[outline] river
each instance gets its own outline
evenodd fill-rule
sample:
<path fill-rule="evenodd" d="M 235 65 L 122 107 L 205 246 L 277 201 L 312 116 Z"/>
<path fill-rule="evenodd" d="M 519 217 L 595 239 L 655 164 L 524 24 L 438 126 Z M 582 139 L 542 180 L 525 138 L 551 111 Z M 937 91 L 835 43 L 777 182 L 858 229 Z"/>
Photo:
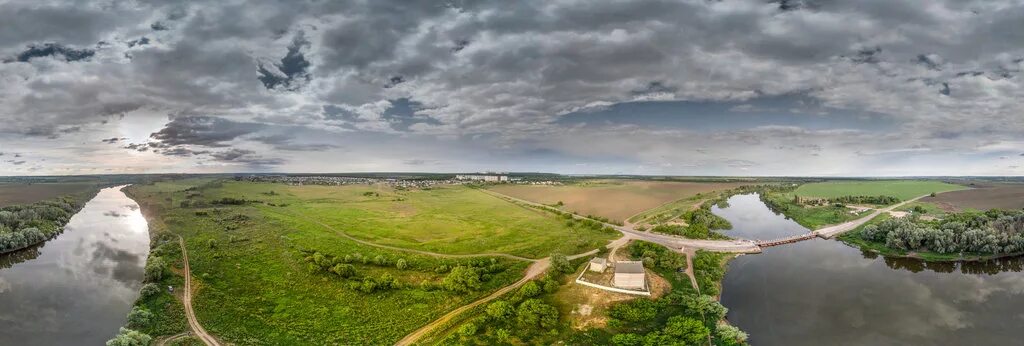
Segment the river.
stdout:
<path fill-rule="evenodd" d="M 7 255 L 0 255 L 0 345 L 101 345 L 116 334 L 123 324 L 142 284 L 143 270 L 149 248 L 148 226 L 136 203 L 117 188 L 104 188 L 76 214 L 70 220 L 63 233 L 41 245 Z"/>
<path fill-rule="evenodd" d="M 742 256 L 732 261 L 723 282 L 722 303 L 730 310 L 727 317 L 731 323 L 749 333 L 751 345 L 1020 345 L 1024 321 L 1024 260 L 1016 258 L 970 263 L 934 263 L 905 259 L 888 259 L 850 247 L 836 240 L 813 239 L 808 241 L 768 248 L 761 254 Z M 732 196 L 727 208 L 713 208 L 713 212 L 729 220 L 735 227 L 725 234 L 751 239 L 769 239 L 806 232 L 805 228 L 770 211 L 755 194 Z"/>

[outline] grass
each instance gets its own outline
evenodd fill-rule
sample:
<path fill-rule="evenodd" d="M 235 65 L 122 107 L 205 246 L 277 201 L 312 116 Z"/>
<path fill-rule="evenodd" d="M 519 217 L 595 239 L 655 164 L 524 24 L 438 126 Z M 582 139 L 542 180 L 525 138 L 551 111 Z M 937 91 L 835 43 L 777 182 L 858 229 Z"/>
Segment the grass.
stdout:
<path fill-rule="evenodd" d="M 66 195 L 73 195 L 81 193 L 85 193 L 94 190 L 98 190 L 97 184 L 91 183 L 35 183 L 31 184 L 19 183 L 0 183 L 0 207 L 24 204 L 29 204 Z"/>
<path fill-rule="evenodd" d="M 766 195 L 762 195 L 762 199 L 775 210 L 782 213 L 799 224 L 809 229 L 814 230 L 829 225 L 837 224 L 852 220 L 861 217 L 861 214 L 853 214 L 849 208 L 832 206 L 804 206 L 793 203 L 792 197 L 787 194 L 769 193 Z"/>
<path fill-rule="evenodd" d="M 924 180 L 869 180 L 867 181 L 834 181 L 805 184 L 797 188 L 793 193 L 798 196 L 805 197 L 832 198 L 846 196 L 873 196 L 884 195 L 896 197 L 902 200 L 908 200 L 928 194 L 967 189 L 967 187 L 938 181 Z"/>
<path fill-rule="evenodd" d="M 504 258 L 443 258 L 381 248 L 358 243 L 318 224 L 319 221 L 362 239 L 407 248 L 457 254 L 488 251 L 540 257 L 559 250 L 569 253 L 591 246 L 588 250 L 605 244 L 615 236 L 587 229 L 566 228 L 562 220 L 549 213 L 523 208 L 466 187 L 450 187 L 418 191 L 398 191 L 376 186 L 295 186 L 234 182 L 212 182 L 195 180 L 132 186 L 131 191 L 144 210 L 186 240 L 194 279 L 199 288 L 193 300 L 198 317 L 207 330 L 223 340 L 238 344 L 389 344 L 451 310 L 482 297 L 519 279 L 528 263 Z M 340 258 L 354 253 L 369 258 L 380 256 L 395 264 L 399 258 L 409 263 L 406 269 L 362 263 L 352 264 L 361 277 L 377 278 L 388 274 L 401 282 L 398 289 L 365 293 L 350 288 L 352 281 L 332 274 L 309 272 L 306 257 L 313 251 Z M 479 263 L 494 263 L 501 271 L 488 275 L 481 288 L 463 294 L 435 288 L 447 274 L 439 268 Z M 214 205 L 208 203 L 227 197 L 251 201 L 240 205 Z M 174 311 L 154 309 L 156 314 L 174 317 Z M 201 186 L 198 190 L 185 191 L 189 186 Z"/>
<path fill-rule="evenodd" d="M 562 202 L 564 210 L 584 215 L 596 215 L 613 221 L 620 222 L 646 210 L 658 207 L 677 200 L 715 191 L 728 189 L 742 185 L 741 183 L 698 182 L 633 181 L 627 180 L 588 180 L 567 185 L 555 186 L 512 185 L 495 185 L 489 189 L 503 194 L 538 203 L 552 205 Z"/>

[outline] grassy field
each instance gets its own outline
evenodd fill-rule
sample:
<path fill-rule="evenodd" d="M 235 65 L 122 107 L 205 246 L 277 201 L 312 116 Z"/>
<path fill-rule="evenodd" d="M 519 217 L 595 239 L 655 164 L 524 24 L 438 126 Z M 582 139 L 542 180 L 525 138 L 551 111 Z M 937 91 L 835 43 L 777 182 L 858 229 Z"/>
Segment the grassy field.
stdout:
<path fill-rule="evenodd" d="M 31 184 L 17 183 L 0 183 L 0 207 L 22 204 L 29 204 L 43 200 L 50 199 L 62 196 L 86 192 L 92 190 L 98 190 L 95 183 L 35 183 Z"/>
<path fill-rule="evenodd" d="M 982 184 L 973 189 L 949 192 L 940 194 L 935 197 L 926 197 L 921 201 L 934 204 L 946 211 L 951 211 L 1001 209 L 1019 209 L 1024 208 L 1024 184 Z"/>
<path fill-rule="evenodd" d="M 634 215 L 670 202 L 694 196 L 698 194 L 738 187 L 745 183 L 722 183 L 633 181 L 619 180 L 595 180 L 560 186 L 504 185 L 497 185 L 490 188 L 494 191 L 518 198 L 538 203 L 553 205 L 559 202 L 564 204 L 563 209 L 585 215 L 594 215 L 604 217 L 614 221 L 624 221 Z"/>
<path fill-rule="evenodd" d="M 339 229 L 365 240 L 406 248 L 456 254 L 476 252 L 503 252 L 540 258 L 554 251 L 572 252 L 596 244 L 602 245 L 617 235 L 580 228 L 565 227 L 563 220 L 550 214 L 517 206 L 464 186 L 420 191 L 397 191 L 383 187 L 359 186 L 295 186 L 232 182 L 180 181 L 130 187 L 130 192 L 150 218 L 154 218 L 185 239 L 198 292 L 193 301 L 199 318 L 209 332 L 230 343 L 252 345 L 299 344 L 390 344 L 446 312 L 484 296 L 519 279 L 529 262 L 496 257 L 472 258 L 444 258 L 365 245 L 341 236 Z M 463 292 L 444 289 L 444 280 L 455 266 L 487 269 L 478 288 Z M 311 253 L 353 266 L 357 277 L 346 278 L 327 272 L 311 269 Z M 367 280 L 383 282 L 387 278 L 394 281 L 393 288 L 366 292 L 359 289 Z M 174 310 L 160 310 L 157 302 L 142 302 L 158 315 L 174 316 Z M 174 263 L 175 253 L 161 249 L 168 261 Z M 327 229 L 321 222 L 338 230 Z"/>
<path fill-rule="evenodd" d="M 935 192 L 936 193 L 966 189 L 967 187 L 936 181 L 914 180 L 873 180 L 869 181 L 835 181 L 805 184 L 797 188 L 793 193 L 798 196 L 807 197 L 829 198 L 847 196 L 873 196 L 884 195 L 896 197 L 902 200 L 907 200 Z"/>
<path fill-rule="evenodd" d="M 532 258 L 543 258 L 554 252 L 569 254 L 582 253 L 602 246 L 621 235 L 615 232 L 600 232 L 577 225 L 571 227 L 551 213 L 516 205 L 478 190 L 461 186 L 449 186 L 423 190 L 400 191 L 380 186 L 355 185 L 335 187 L 327 186 L 294 186 L 247 183 L 226 183 L 225 188 L 212 190 L 205 194 L 212 200 L 226 197 L 264 200 L 279 206 L 264 209 L 270 215 L 281 218 L 296 218 L 320 222 L 354 237 L 380 244 L 447 254 L 503 253 Z M 274 190 L 275 196 L 265 195 Z"/>

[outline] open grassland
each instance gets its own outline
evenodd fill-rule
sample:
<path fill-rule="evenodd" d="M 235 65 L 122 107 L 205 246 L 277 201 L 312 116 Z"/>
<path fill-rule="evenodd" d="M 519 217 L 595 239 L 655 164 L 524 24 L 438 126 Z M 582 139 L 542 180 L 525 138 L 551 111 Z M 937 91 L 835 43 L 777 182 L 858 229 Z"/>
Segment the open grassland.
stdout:
<path fill-rule="evenodd" d="M 493 191 L 533 202 L 552 205 L 562 202 L 565 210 L 575 212 L 582 215 L 594 215 L 621 222 L 641 212 L 661 206 L 667 203 L 701 194 L 738 187 L 744 183 L 696 182 L 668 182 L 613 180 L 594 180 L 559 186 L 509 185 L 497 185 L 489 188 Z"/>
<path fill-rule="evenodd" d="M 595 230 L 578 223 L 569 224 L 552 213 L 517 205 L 475 189 L 462 186 L 448 186 L 422 190 L 401 191 L 381 186 L 356 185 L 344 186 L 295 186 L 247 183 L 225 183 L 225 188 L 212 190 L 206 193 L 209 199 L 236 198 L 267 201 L 277 206 L 264 208 L 269 216 L 307 220 L 311 224 L 321 222 L 340 232 L 378 244 L 449 254 L 501 253 L 531 258 L 543 258 L 554 252 L 569 254 L 581 253 L 603 246 L 620 235 L 616 232 Z"/>
<path fill-rule="evenodd" d="M 72 195 L 82 193 L 96 189 L 96 184 L 88 183 L 35 183 L 31 184 L 19 183 L 0 183 L 0 207 L 24 204 L 29 204 L 66 195 Z"/>
<path fill-rule="evenodd" d="M 939 194 L 935 197 L 927 197 L 921 200 L 923 202 L 932 203 L 947 211 L 960 211 L 972 209 L 978 210 L 999 209 L 1019 209 L 1024 208 L 1024 184 L 1008 184 L 985 184 L 973 189 L 948 192 Z"/>
<path fill-rule="evenodd" d="M 595 248 L 618 236 L 589 229 L 566 227 L 563 220 L 543 212 L 523 208 L 466 187 L 448 187 L 423 191 L 397 191 L 377 186 L 293 186 L 270 184 L 191 181 L 195 188 L 181 182 L 132 186 L 130 192 L 150 218 L 158 219 L 170 232 L 184 236 L 197 291 L 193 301 L 199 319 L 210 333 L 230 343 L 252 345 L 305 344 L 390 344 L 447 312 L 482 297 L 519 279 L 529 262 L 498 257 L 447 258 L 362 244 L 343 236 L 342 231 L 368 241 L 405 248 L 455 254 L 496 251 L 540 258 L 554 251 L 572 252 L 585 247 Z M 466 290 L 451 289 L 447 279 L 456 273 L 453 268 L 476 268 L 479 283 Z M 177 254 L 169 250 L 157 250 L 173 264 Z M 167 239 L 157 239 L 158 249 L 174 243 Z M 154 315 L 175 314 L 154 309 Z"/>
<path fill-rule="evenodd" d="M 871 180 L 867 181 L 834 181 L 805 184 L 798 187 L 792 194 L 802 197 L 833 198 L 847 196 L 877 196 L 881 195 L 897 197 L 902 200 L 907 200 L 929 194 L 966 189 L 967 187 L 938 181 L 916 180 Z"/>

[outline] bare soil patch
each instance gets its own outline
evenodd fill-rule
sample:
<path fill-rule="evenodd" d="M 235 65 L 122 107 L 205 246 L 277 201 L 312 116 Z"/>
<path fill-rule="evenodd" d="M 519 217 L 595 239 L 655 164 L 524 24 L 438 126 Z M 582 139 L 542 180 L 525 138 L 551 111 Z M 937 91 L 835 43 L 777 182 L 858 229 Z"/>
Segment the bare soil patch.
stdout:
<path fill-rule="evenodd" d="M 946 211 L 961 211 L 967 209 L 987 210 L 992 209 L 1019 209 L 1024 208 L 1024 184 L 1001 183 L 980 185 L 973 189 L 947 192 L 939 194 L 934 197 L 925 197 L 921 201 L 935 204 Z"/>
<path fill-rule="evenodd" d="M 608 218 L 615 221 L 624 221 L 631 216 L 646 210 L 654 208 L 675 200 L 713 191 L 728 189 L 744 185 L 744 183 L 714 183 L 603 180 L 562 186 L 502 185 L 491 187 L 493 191 L 537 203 L 549 204 L 564 203 L 563 209 L 585 215 L 594 215 Z"/>

